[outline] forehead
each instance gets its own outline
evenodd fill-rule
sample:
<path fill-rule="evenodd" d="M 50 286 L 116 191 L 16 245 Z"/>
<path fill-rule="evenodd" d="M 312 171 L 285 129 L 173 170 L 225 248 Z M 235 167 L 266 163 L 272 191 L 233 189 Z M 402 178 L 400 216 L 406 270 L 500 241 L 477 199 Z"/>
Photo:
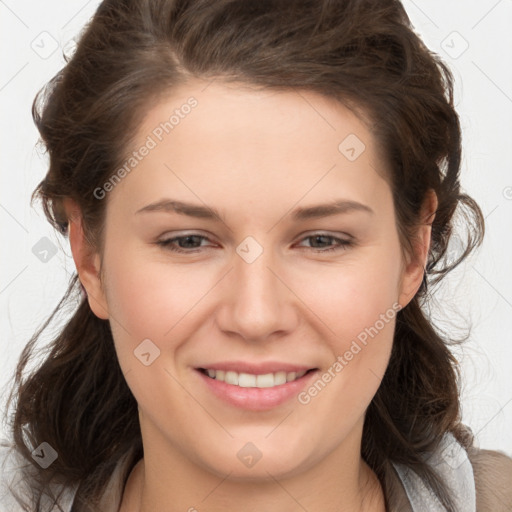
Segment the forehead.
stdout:
<path fill-rule="evenodd" d="M 135 164 L 113 193 L 118 195 L 124 190 L 123 197 L 133 205 L 133 210 L 169 191 L 197 199 L 202 197 L 226 203 L 230 200 L 238 207 L 236 200 L 257 200 L 266 197 L 267 204 L 297 201 L 306 195 L 310 202 L 348 195 L 353 199 L 376 200 L 381 188 L 386 186 L 383 161 L 379 157 L 373 135 L 356 115 L 338 102 L 310 91 L 262 89 L 239 83 L 227 83 L 216 80 L 210 83 L 197 80 L 181 85 L 149 107 L 127 154 L 138 153 Z"/>
<path fill-rule="evenodd" d="M 181 85 L 155 103 L 147 106 L 145 118 L 137 133 L 139 143 L 144 141 L 144 137 L 151 134 L 158 142 L 172 137 L 177 142 L 181 136 L 195 138 L 197 146 L 203 151 L 214 148 L 216 154 L 225 149 L 219 143 L 226 141 L 231 142 L 229 152 L 250 151 L 251 147 L 264 158 L 270 150 L 275 155 L 279 146 L 289 148 L 294 147 L 294 154 L 327 151 L 327 155 L 339 156 L 338 144 L 349 134 L 356 136 L 368 147 L 373 145 L 373 137 L 364 124 L 355 114 L 338 102 L 314 92 L 294 89 L 278 90 L 257 88 L 243 83 L 231 83 L 215 81 L 210 83 L 196 80 Z"/>

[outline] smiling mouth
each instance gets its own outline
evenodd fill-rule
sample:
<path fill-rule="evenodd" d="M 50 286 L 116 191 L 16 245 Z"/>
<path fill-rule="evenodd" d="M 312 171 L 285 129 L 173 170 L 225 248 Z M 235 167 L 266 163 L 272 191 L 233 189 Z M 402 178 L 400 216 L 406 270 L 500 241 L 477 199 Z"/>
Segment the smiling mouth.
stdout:
<path fill-rule="evenodd" d="M 298 372 L 292 372 L 280 371 L 272 373 L 262 374 L 239 373 L 234 371 L 217 370 L 213 369 L 197 368 L 200 372 L 212 379 L 223 382 L 227 384 L 244 388 L 271 388 L 295 381 L 301 378 L 307 374 L 317 369 L 311 369 Z"/>

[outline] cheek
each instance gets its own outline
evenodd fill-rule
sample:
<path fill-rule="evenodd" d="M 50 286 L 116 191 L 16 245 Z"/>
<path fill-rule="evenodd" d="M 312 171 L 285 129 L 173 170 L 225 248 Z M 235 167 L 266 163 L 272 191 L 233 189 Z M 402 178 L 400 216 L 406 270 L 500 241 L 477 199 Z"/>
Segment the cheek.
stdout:
<path fill-rule="evenodd" d="M 327 367 L 321 369 L 319 377 L 321 382 L 317 381 L 298 399 L 303 405 L 311 404 L 318 416 L 327 418 L 338 426 L 340 417 L 351 411 L 352 419 L 362 414 L 375 394 L 387 367 L 392 347 L 396 316 L 399 310 L 397 287 L 400 275 L 399 247 L 384 246 L 374 247 L 352 259 L 347 258 L 343 264 L 336 268 L 325 266 L 318 270 L 314 276 L 305 272 L 300 285 L 300 294 L 309 299 L 305 301 L 324 326 L 325 341 L 332 356 Z"/>
<path fill-rule="evenodd" d="M 187 326 L 193 321 L 194 313 L 213 287 L 218 279 L 211 267 L 196 265 L 173 265 L 160 257 L 158 261 L 139 250 L 125 246 L 120 251 L 113 249 L 105 257 L 106 293 L 110 316 L 110 321 L 120 361 L 127 364 L 135 349 L 144 339 L 151 339 L 162 351 L 162 355 L 171 357 L 181 344 L 181 340 L 187 338 Z"/>
<path fill-rule="evenodd" d="M 397 303 L 394 282 L 377 282 L 374 272 L 359 272 L 354 267 L 352 272 L 329 281 L 329 286 L 322 291 L 318 290 L 312 300 L 322 322 L 326 326 L 324 342 L 329 346 L 331 356 L 325 367 L 321 368 L 317 379 L 297 397 L 304 408 L 304 414 L 318 418 L 323 418 L 321 427 L 327 437 L 337 438 L 347 433 L 358 418 L 362 417 L 379 387 L 387 367 L 392 348 L 396 316 L 400 308 Z"/>
<path fill-rule="evenodd" d="M 189 278 L 168 271 L 153 272 L 150 265 L 141 265 L 123 273 L 121 268 L 116 269 L 111 275 L 109 281 L 109 309 L 114 317 L 131 333 L 148 337 L 153 336 L 159 338 L 172 328 L 176 321 L 185 314 L 201 291 L 194 284 Z"/>
<path fill-rule="evenodd" d="M 348 348 L 346 343 L 360 336 L 363 340 L 365 331 L 376 324 L 379 331 L 383 331 L 383 335 L 389 337 L 389 333 L 386 330 L 390 321 L 396 316 L 398 295 L 398 284 L 400 277 L 400 266 L 398 253 L 384 246 L 359 253 L 353 257 L 349 257 L 336 267 L 330 265 L 320 266 L 313 272 L 303 271 L 297 285 L 297 293 L 304 301 L 315 316 L 320 320 L 331 334 L 335 336 L 331 344 L 336 353 L 342 353 Z M 382 315 L 386 324 L 382 325 Z"/>
<path fill-rule="evenodd" d="M 127 383 L 139 404 L 144 404 L 144 411 L 157 411 L 165 417 L 168 413 L 162 410 L 162 403 L 169 404 L 170 409 L 186 410 L 186 398 L 174 377 L 178 377 L 174 362 L 177 352 L 190 334 L 186 326 L 192 317 L 194 308 L 209 287 L 203 276 L 193 276 L 192 272 L 184 272 L 165 263 L 152 261 L 135 249 L 128 250 L 125 246 L 120 252 L 112 250 L 105 260 L 106 292 L 114 343 L 119 363 L 125 376 Z M 143 354 L 149 354 L 145 362 Z M 186 424 L 186 413 L 182 417 Z M 166 421 L 171 421 L 169 416 Z"/>

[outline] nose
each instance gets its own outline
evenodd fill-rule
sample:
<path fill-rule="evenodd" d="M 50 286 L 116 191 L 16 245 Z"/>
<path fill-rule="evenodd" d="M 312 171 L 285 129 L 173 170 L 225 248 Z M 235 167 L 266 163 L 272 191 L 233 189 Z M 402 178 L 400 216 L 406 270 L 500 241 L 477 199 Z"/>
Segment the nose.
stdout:
<path fill-rule="evenodd" d="M 292 332 L 298 324 L 299 316 L 297 306 L 299 302 L 293 292 L 293 283 L 289 283 L 290 278 L 275 261 L 270 250 L 265 250 L 255 261 L 249 262 L 235 253 L 233 260 L 233 268 L 224 281 L 222 292 L 222 303 L 217 312 L 217 324 L 223 332 L 237 335 L 247 341 L 260 342 Z"/>

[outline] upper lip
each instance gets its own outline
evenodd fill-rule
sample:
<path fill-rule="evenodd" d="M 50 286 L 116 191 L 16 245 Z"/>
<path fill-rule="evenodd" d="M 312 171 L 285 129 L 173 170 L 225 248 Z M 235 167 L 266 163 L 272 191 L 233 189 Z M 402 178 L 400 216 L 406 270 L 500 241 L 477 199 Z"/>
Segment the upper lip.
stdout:
<path fill-rule="evenodd" d="M 257 375 L 262 375 L 270 373 L 276 373 L 280 371 L 291 372 L 300 372 L 315 369 L 311 366 L 310 366 L 273 361 L 257 363 L 252 363 L 240 361 L 226 361 L 222 362 L 210 363 L 198 366 L 197 369 L 205 369 L 231 371 L 239 373 L 245 373 Z"/>

